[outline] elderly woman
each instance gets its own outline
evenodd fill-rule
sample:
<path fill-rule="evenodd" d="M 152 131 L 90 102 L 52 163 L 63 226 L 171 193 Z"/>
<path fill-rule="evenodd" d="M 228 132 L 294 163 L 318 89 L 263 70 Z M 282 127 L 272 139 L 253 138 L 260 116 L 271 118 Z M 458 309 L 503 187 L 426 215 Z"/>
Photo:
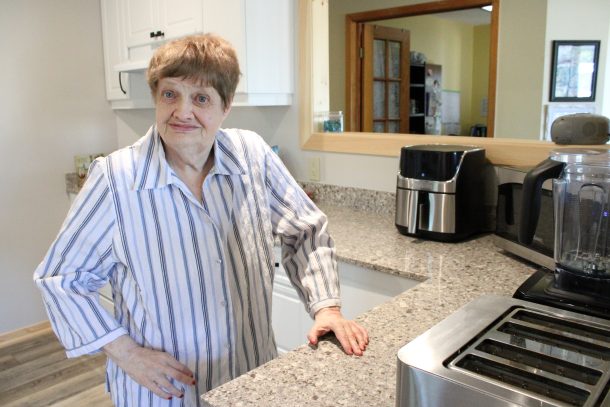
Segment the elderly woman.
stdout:
<path fill-rule="evenodd" d="M 347 354 L 362 355 L 369 340 L 365 329 L 340 315 L 339 287 L 333 243 L 327 231 L 326 217 L 307 197 L 277 157 L 257 134 L 242 130 L 219 128 L 229 113 L 240 73 L 235 51 L 226 41 L 211 35 L 186 37 L 158 48 L 149 65 L 148 80 L 156 107 L 156 121 L 147 134 L 133 145 L 96 160 L 57 237 L 33 277 L 42 294 L 53 328 L 71 357 L 102 351 L 108 355 L 107 378 L 113 401 L 117 406 L 171 405 L 199 405 L 199 395 L 274 358 L 277 354 L 271 323 L 271 305 L 274 269 L 273 246 L 276 235 L 282 242 L 282 263 L 315 323 L 307 337 L 315 345 L 322 334 L 333 331 Z M 98 290 L 110 280 L 115 306 L 114 316 L 108 314 L 98 302 Z"/>

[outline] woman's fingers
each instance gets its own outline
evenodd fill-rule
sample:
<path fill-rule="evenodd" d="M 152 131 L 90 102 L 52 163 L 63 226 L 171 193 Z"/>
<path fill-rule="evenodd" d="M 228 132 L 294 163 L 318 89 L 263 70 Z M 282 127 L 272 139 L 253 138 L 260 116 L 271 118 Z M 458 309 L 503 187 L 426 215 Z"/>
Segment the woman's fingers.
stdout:
<path fill-rule="evenodd" d="M 194 376 L 193 372 L 185 365 L 181 363 L 170 355 L 168 354 L 164 354 L 168 356 L 166 360 L 168 365 L 186 377 L 191 378 L 195 377 Z"/>
<path fill-rule="evenodd" d="M 164 372 L 167 376 L 179 381 L 187 385 L 194 385 L 195 381 L 193 372 L 185 365 L 181 363 L 167 353 L 162 354 L 165 358 L 164 363 L 167 363 L 168 370 Z"/>
<path fill-rule="evenodd" d="M 369 342 L 368 332 L 363 327 L 358 324 L 354 322 L 354 327 L 355 329 L 353 330 L 357 340 L 360 346 L 361 350 L 365 350 Z"/>
<path fill-rule="evenodd" d="M 161 375 L 158 379 L 155 380 L 155 383 L 163 396 L 164 394 L 166 398 L 173 396 L 178 398 L 183 397 L 183 390 L 176 387 L 171 382 L 165 375 Z"/>
<path fill-rule="evenodd" d="M 357 324 L 352 321 L 344 320 L 343 329 L 339 330 L 339 331 L 343 337 L 339 339 L 339 334 L 336 333 L 337 337 L 348 354 L 354 354 L 358 356 L 362 356 L 363 352 L 366 348 L 365 342 Z"/>
<path fill-rule="evenodd" d="M 343 348 L 346 354 L 354 354 L 358 356 L 362 356 L 368 344 L 369 340 L 367 330 L 355 322 L 344 318 L 338 308 L 330 308 L 321 310 L 316 313 L 314 325 L 310 331 L 308 337 L 311 344 L 317 344 L 317 339 L 321 334 L 332 330 Z"/>

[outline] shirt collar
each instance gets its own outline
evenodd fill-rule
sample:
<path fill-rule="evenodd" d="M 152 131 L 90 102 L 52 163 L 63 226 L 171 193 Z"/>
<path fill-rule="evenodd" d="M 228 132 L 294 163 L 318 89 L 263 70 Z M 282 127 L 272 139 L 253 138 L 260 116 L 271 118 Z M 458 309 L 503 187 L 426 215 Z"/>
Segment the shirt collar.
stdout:
<path fill-rule="evenodd" d="M 155 125 L 153 125 L 149 130 L 146 135 L 135 143 L 133 147 L 135 155 L 136 169 L 133 190 L 154 189 L 164 187 L 174 182 L 175 173 L 171 168 L 166 160 L 163 145 Z M 226 175 L 245 174 L 244 156 L 238 152 L 242 150 L 240 149 L 224 130 L 219 130 L 214 141 L 214 167 L 209 174 L 219 174 Z"/>
<path fill-rule="evenodd" d="M 218 132 L 215 139 L 215 164 L 212 173 L 227 175 L 232 175 L 245 174 L 246 165 L 244 165 L 245 158 L 241 151 L 243 151 L 243 145 L 236 145 L 237 138 L 231 138 L 227 132 L 221 129 Z"/>

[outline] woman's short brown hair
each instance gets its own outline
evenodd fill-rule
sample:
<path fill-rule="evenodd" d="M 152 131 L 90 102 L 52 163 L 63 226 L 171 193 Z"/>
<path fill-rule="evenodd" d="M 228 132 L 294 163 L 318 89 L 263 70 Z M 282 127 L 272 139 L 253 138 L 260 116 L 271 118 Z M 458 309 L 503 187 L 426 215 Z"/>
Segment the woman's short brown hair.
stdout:
<path fill-rule="evenodd" d="M 225 109 L 231 104 L 233 99 L 240 75 L 239 63 L 234 49 L 230 43 L 218 36 L 211 34 L 203 34 L 184 37 L 167 43 L 157 49 L 151 59 L 147 72 L 147 80 L 154 99 L 156 99 L 159 81 L 164 78 L 172 77 L 177 78 L 187 78 L 199 81 L 204 85 L 213 87 L 219 94 Z"/>

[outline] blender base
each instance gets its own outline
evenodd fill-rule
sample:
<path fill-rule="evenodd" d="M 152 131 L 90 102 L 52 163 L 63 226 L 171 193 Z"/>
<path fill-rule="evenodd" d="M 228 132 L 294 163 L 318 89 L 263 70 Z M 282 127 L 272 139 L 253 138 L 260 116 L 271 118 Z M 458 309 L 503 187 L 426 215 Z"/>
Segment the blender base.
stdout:
<path fill-rule="evenodd" d="M 596 295 L 590 292 L 586 292 L 582 290 L 582 283 L 577 291 L 571 290 L 566 290 L 566 285 L 556 286 L 557 275 L 565 274 L 563 273 L 542 268 L 529 277 L 518 289 L 512 297 L 554 307 L 606 319 L 610 319 L 610 298 Z"/>

